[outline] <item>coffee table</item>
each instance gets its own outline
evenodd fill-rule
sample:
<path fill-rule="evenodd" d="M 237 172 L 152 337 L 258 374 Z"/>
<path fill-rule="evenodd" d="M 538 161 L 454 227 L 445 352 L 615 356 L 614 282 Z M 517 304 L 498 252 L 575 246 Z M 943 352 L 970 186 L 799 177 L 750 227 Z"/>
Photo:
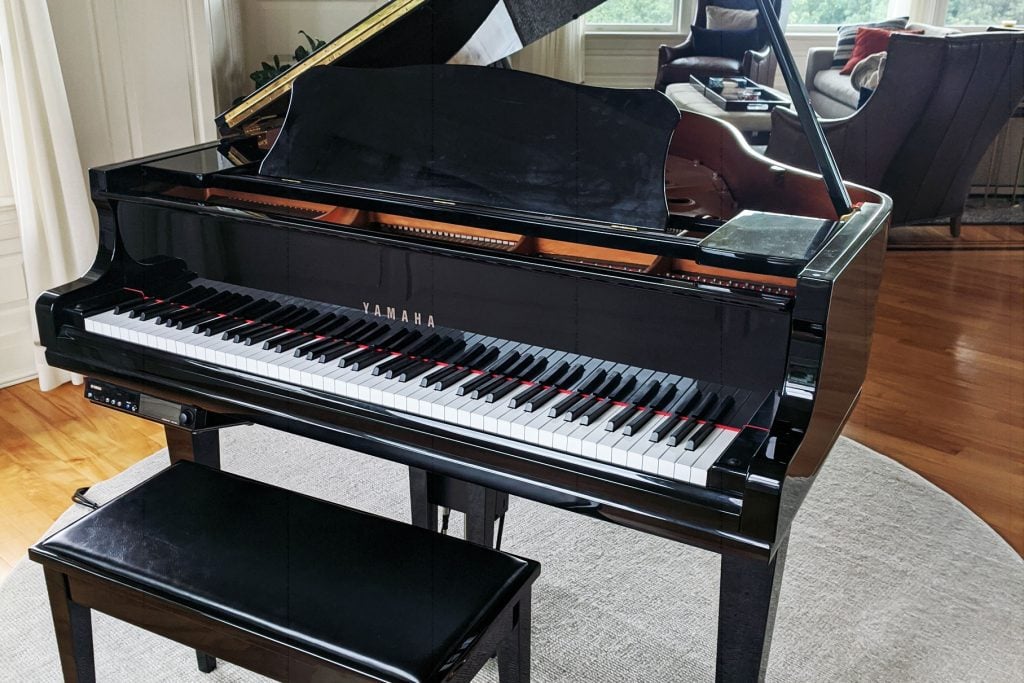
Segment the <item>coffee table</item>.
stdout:
<path fill-rule="evenodd" d="M 752 145 L 762 146 L 767 144 L 771 129 L 771 112 L 725 111 L 706 98 L 699 89 L 688 83 L 674 83 L 666 88 L 665 93 L 680 110 L 694 112 L 711 116 L 726 121 L 738 129 Z M 765 87 L 765 89 L 788 101 L 785 94 Z"/>

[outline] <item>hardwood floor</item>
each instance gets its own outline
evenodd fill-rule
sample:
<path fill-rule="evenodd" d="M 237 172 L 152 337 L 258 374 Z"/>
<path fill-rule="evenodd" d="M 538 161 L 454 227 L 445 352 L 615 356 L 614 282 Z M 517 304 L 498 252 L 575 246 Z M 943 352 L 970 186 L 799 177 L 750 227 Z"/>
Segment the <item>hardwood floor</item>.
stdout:
<path fill-rule="evenodd" d="M 1024 551 L 1024 251 L 941 251 L 889 252 L 880 296 L 872 358 L 861 401 L 845 431 L 847 435 L 907 465 L 958 498 L 1005 537 L 1018 552 Z M 66 386 L 42 395 L 33 381 L 0 391 L 0 578 L 69 504 L 72 490 L 109 477 L 165 445 L 161 426 L 87 404 L 79 387 Z"/>

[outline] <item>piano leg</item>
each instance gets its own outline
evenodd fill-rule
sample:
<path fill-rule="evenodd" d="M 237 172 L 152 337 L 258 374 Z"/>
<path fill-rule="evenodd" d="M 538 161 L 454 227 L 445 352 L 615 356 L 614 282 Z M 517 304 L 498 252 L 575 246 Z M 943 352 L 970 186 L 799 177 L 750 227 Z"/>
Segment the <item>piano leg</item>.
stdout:
<path fill-rule="evenodd" d="M 437 531 L 438 527 L 438 507 L 447 507 L 464 513 L 466 517 L 466 540 L 488 547 L 495 547 L 495 522 L 508 510 L 508 494 L 460 480 L 435 474 L 416 468 L 409 467 L 411 508 L 413 525 Z"/>
<path fill-rule="evenodd" d="M 743 556 L 722 554 L 716 671 L 716 682 L 764 681 L 789 536 L 780 543 L 773 559 L 768 562 Z"/>
<path fill-rule="evenodd" d="M 196 432 L 175 427 L 165 426 L 165 434 L 168 446 L 170 460 L 172 464 L 180 460 L 189 460 L 216 469 L 220 469 L 219 431 L 215 430 Z"/>
<path fill-rule="evenodd" d="M 411 514 L 412 525 L 436 532 L 438 528 L 438 505 L 430 501 L 428 479 L 430 475 L 427 471 L 417 468 L 409 467 Z"/>
<path fill-rule="evenodd" d="M 196 432 L 175 427 L 165 426 L 165 432 L 171 464 L 183 460 L 189 460 L 202 465 L 216 469 L 220 468 L 219 430 Z M 216 658 L 200 650 L 195 650 L 197 667 L 201 673 L 210 673 L 216 668 L 217 664 Z"/>

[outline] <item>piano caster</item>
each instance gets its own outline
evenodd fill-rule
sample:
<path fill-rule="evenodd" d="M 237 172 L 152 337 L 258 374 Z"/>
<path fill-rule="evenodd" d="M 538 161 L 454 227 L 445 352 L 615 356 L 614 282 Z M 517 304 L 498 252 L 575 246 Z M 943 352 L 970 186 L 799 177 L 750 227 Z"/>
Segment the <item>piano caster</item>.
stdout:
<path fill-rule="evenodd" d="M 764 681 L 788 542 L 788 535 L 780 544 L 771 561 L 730 554 L 722 554 L 716 670 L 716 682 Z"/>
<path fill-rule="evenodd" d="M 465 513 L 466 540 L 491 548 L 495 547 L 495 523 L 504 516 L 508 508 L 508 494 L 460 480 L 442 476 L 421 469 L 410 467 L 409 472 L 412 524 L 438 532 L 438 507 L 444 507 Z"/>

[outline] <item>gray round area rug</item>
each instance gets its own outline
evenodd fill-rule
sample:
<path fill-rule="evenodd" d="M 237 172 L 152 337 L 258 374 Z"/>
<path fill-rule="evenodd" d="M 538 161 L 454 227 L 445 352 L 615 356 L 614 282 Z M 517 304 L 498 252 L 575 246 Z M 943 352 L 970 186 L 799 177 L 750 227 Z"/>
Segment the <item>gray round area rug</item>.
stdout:
<path fill-rule="evenodd" d="M 794 522 L 767 677 L 774 681 L 1024 681 L 1024 562 L 1002 539 L 961 504 L 903 466 L 845 438 L 839 442 Z M 541 682 L 709 681 L 713 679 L 719 558 L 714 554 L 530 502 L 513 500 L 502 548 L 541 561 L 544 570 L 534 589 L 533 681 Z M 251 427 L 224 431 L 223 466 L 229 471 L 408 522 L 406 470 L 399 465 L 266 429 Z M 0 681 L 43 682 L 61 680 L 41 569 L 24 559 L 0 587 Z M 101 615 L 93 616 L 98 681 L 253 681 L 261 678 L 223 661 L 212 675 L 197 672 L 191 650 Z M 90 496 L 102 503 L 167 465 L 166 453 L 159 453 L 91 489 Z M 75 506 L 58 519 L 56 529 L 87 511 Z M 493 661 L 476 680 L 497 681 Z"/>

